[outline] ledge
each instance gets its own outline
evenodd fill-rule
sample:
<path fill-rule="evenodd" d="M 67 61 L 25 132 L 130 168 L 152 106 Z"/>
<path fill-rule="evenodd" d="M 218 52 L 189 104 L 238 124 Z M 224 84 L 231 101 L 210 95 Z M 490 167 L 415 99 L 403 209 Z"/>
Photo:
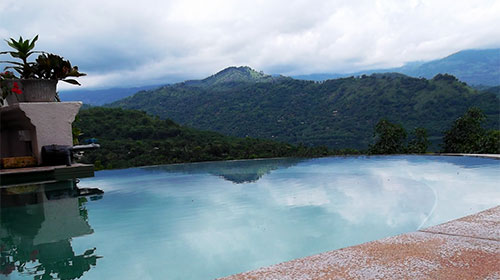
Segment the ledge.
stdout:
<path fill-rule="evenodd" d="M 47 166 L 33 167 L 10 169 L 0 169 L 0 187 L 7 187 L 19 185 L 32 184 L 44 182 L 48 182 L 73 179 L 77 178 L 94 177 L 94 166 L 89 164 L 81 164 L 77 163 L 70 166 L 61 165 L 59 166 Z"/>
<path fill-rule="evenodd" d="M 456 220 L 415 232 L 400 235 L 307 257 L 223 278 L 227 280 L 232 279 L 500 279 L 500 205 L 485 211 Z"/>
<path fill-rule="evenodd" d="M 500 154 L 473 154 L 455 153 L 441 153 L 436 155 L 445 156 L 463 156 L 474 157 L 489 158 L 496 159 L 500 159 Z"/>

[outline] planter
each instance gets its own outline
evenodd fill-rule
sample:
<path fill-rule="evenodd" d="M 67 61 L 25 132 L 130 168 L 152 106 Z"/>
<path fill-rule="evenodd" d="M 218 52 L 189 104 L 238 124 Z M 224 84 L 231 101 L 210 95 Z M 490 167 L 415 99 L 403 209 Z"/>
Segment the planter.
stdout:
<path fill-rule="evenodd" d="M 29 79 L 20 80 L 22 88 L 24 100 L 19 102 L 56 102 L 56 86 L 58 81 L 56 80 Z"/>
<path fill-rule="evenodd" d="M 56 102 L 56 90 L 57 80 L 28 79 L 20 79 L 18 80 L 5 80 L 3 81 L 7 86 L 8 89 L 12 89 L 15 82 L 17 82 L 22 92 L 21 94 L 18 94 L 11 92 L 6 98 L 7 103 L 10 105 L 16 104 L 22 102 Z"/>

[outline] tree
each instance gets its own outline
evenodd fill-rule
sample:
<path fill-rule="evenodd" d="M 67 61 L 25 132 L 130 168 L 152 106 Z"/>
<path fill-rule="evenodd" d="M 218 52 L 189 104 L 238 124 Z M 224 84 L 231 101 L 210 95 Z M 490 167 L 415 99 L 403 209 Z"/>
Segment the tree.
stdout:
<path fill-rule="evenodd" d="M 477 153 L 489 153 L 500 154 L 500 130 L 490 130 L 486 132 L 486 133 L 483 137 L 481 143 L 480 149 Z"/>
<path fill-rule="evenodd" d="M 405 129 L 399 124 L 395 124 L 391 123 L 385 119 L 382 119 L 376 124 L 374 133 L 375 141 L 375 145 L 370 145 L 369 152 L 371 154 L 391 154 L 404 153 L 406 152 L 406 148 L 404 144 L 407 136 Z"/>
<path fill-rule="evenodd" d="M 427 136 L 427 131 L 425 128 L 417 127 L 414 131 L 414 138 L 412 139 L 408 145 L 408 153 L 426 153 L 427 149 L 428 149 L 429 143 Z"/>
<path fill-rule="evenodd" d="M 482 151 L 481 147 L 486 135 L 486 131 L 481 127 L 481 123 L 485 120 L 485 116 L 479 108 L 471 107 L 464 115 L 455 120 L 451 128 L 447 131 L 445 133 L 443 140 L 443 152 L 448 153 L 478 153 Z"/>

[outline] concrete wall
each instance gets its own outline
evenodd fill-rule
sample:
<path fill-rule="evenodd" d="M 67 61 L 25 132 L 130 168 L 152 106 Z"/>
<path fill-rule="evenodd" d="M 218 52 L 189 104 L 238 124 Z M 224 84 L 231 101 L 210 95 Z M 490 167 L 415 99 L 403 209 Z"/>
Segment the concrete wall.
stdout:
<path fill-rule="evenodd" d="M 1 116 L 1 131 L 0 144 L 2 157 L 17 156 L 33 156 L 37 159 L 39 164 L 41 164 L 41 150 L 43 146 L 55 144 L 73 146 L 72 127 L 72 123 L 82 104 L 81 102 L 35 102 L 31 103 L 20 103 L 0 108 Z"/>

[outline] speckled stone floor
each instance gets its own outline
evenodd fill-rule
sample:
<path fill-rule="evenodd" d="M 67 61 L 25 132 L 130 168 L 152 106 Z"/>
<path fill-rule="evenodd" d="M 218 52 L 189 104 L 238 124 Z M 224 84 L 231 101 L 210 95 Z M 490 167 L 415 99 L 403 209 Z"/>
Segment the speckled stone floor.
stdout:
<path fill-rule="evenodd" d="M 227 277 L 222 279 L 375 279 L 500 279 L 500 206 L 476 214 L 418 231 L 387 238 L 287 262 Z"/>

